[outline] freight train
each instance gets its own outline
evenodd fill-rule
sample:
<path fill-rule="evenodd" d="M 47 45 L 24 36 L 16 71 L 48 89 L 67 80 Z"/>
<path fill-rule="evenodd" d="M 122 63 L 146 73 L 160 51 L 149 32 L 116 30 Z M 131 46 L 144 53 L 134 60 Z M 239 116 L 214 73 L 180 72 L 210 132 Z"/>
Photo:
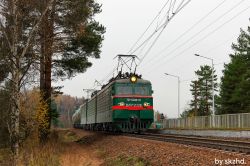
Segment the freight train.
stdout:
<path fill-rule="evenodd" d="M 144 131 L 149 128 L 152 122 L 154 117 L 153 106 L 153 99 L 152 94 L 153 92 L 151 82 L 143 79 L 139 75 L 126 73 L 122 74 L 120 73 L 116 78 L 112 78 L 107 85 L 103 86 L 100 91 L 96 91 L 92 94 L 90 99 L 86 100 L 85 104 L 81 105 L 79 109 L 75 111 L 75 112 L 72 118 L 74 127 L 77 128 L 82 128 L 90 130 L 118 131 L 127 132 L 137 132 Z"/>

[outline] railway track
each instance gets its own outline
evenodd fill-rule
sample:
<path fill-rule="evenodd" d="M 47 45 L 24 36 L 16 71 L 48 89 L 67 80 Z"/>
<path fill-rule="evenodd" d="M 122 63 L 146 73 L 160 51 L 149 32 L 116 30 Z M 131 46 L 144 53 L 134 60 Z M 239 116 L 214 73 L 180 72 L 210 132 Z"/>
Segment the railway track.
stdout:
<path fill-rule="evenodd" d="M 222 150 L 227 151 L 242 153 L 246 154 L 250 154 L 250 142 L 240 141 L 227 140 L 210 138 L 198 137 L 191 136 L 173 135 L 158 134 L 148 133 L 139 134 L 123 133 L 122 135 L 126 136 L 139 138 L 146 139 L 175 143 L 189 145 L 197 146 L 201 147 L 205 147 L 209 148 Z"/>

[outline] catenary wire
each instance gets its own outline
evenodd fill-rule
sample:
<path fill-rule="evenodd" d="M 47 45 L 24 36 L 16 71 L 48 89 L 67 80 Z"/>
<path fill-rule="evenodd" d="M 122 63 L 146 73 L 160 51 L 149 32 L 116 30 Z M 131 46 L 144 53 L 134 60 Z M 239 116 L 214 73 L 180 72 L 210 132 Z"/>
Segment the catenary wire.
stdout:
<path fill-rule="evenodd" d="M 168 0 L 161 9 L 151 22 L 146 29 L 136 41 L 133 45 L 128 52 L 128 55 L 138 43 L 143 37 L 145 34 L 149 29 L 155 21 L 159 16 L 166 6 L 168 4 L 169 0 Z"/>
<path fill-rule="evenodd" d="M 173 49 L 169 52 L 166 54 L 169 55 L 164 57 L 160 60 L 162 61 L 162 60 L 167 58 L 168 56 L 172 54 L 178 50 L 182 47 L 188 44 L 190 40 L 191 40 L 205 30 L 210 27 L 217 22 L 227 14 L 237 7 L 244 1 L 246 0 L 243 0 L 241 1 L 234 6 L 218 17 L 212 22 L 208 25 L 206 26 L 202 29 L 193 35 L 189 38 Z M 153 65 L 157 63 L 153 63 L 153 62 L 158 61 L 161 56 L 159 56 L 155 59 L 153 60 L 155 61 L 150 61 Z M 170 59 L 172 59 L 171 57 Z"/>
<path fill-rule="evenodd" d="M 161 10 L 158 14 L 149 25 L 142 35 L 139 38 L 136 42 L 131 48 L 129 52 L 132 54 L 135 52 L 145 44 L 147 44 L 150 39 L 160 30 L 161 30 L 160 32 L 149 48 L 144 55 L 142 59 L 143 60 L 152 48 L 158 39 L 168 23 L 172 18 L 188 4 L 191 0 L 189 0 L 185 3 L 184 4 L 185 0 L 181 0 L 183 1 L 177 7 L 175 12 L 172 11 L 172 15 L 173 16 L 169 17 L 169 13 L 171 10 L 171 8 L 174 9 L 174 5 L 176 4 L 176 0 L 175 0 L 173 4 L 171 0 L 171 4 L 170 4 L 168 12 L 167 21 L 165 22 L 155 29 L 155 30 L 140 46 L 135 49 L 133 51 L 133 49 L 136 45 L 138 43 L 148 30 L 156 19 L 158 18 L 162 11 L 167 5 L 169 1 L 169 0 L 165 3 Z M 102 83 L 111 75 L 115 72 L 116 68 L 115 68 L 103 79 L 102 79 L 101 83 Z M 172 3 L 173 6 L 171 6 Z M 140 63 L 142 62 L 141 60 Z"/>
<path fill-rule="evenodd" d="M 166 47 L 157 53 L 156 55 L 159 55 L 163 53 L 166 49 L 170 47 L 178 41 L 195 27 L 199 24 L 204 20 L 211 14 L 216 10 L 224 3 L 228 0 L 224 0 L 220 3 L 214 8 L 210 11 L 204 16 L 194 24 L 192 26 L 179 36 L 171 43 Z M 154 55 L 148 62 L 151 62 L 155 57 Z"/>
<path fill-rule="evenodd" d="M 163 27 L 162 30 L 160 32 L 149 48 L 143 56 L 140 61 L 138 65 L 138 67 L 140 63 L 141 64 L 144 59 L 148 54 L 156 43 L 159 38 L 164 30 L 168 24 L 174 17 L 177 13 L 181 11 L 181 9 L 182 9 L 192 0 L 187 1 L 187 2 L 182 5 L 184 6 L 178 7 L 178 8 L 172 16 L 167 18 L 166 22 L 163 24 L 162 23 Z"/>
<path fill-rule="evenodd" d="M 194 43 L 190 46 L 185 49 L 178 54 L 166 60 L 168 60 L 168 63 L 179 56 L 186 52 L 186 51 L 190 49 L 202 41 L 208 37 L 212 34 L 219 30 L 220 29 L 225 25 L 230 22 L 238 16 L 246 11 L 250 8 L 250 6 L 248 6 L 248 7 L 242 10 L 228 20 L 213 30 L 211 31 L 199 40 Z M 165 61 L 161 61 L 164 62 L 160 64 L 161 65 L 163 65 L 163 63 L 165 64 Z M 151 71 L 155 68 L 151 68 L 150 72 Z"/>
<path fill-rule="evenodd" d="M 220 47 L 226 43 L 227 42 L 231 41 L 236 37 L 231 37 L 233 36 L 230 37 L 225 40 L 224 40 L 217 45 L 207 50 L 203 53 L 202 52 L 203 55 L 206 54 L 210 53 L 214 51 L 215 51 L 216 48 Z M 186 69 L 182 67 L 185 65 L 185 66 L 191 64 L 190 61 L 191 63 L 192 59 L 190 57 L 187 63 L 187 61 L 183 64 L 172 70 L 173 71 L 181 71 Z M 181 69 L 183 70 L 180 70 Z"/>
<path fill-rule="evenodd" d="M 170 18 L 168 14 L 168 19 L 156 29 L 155 30 L 152 34 L 147 37 L 142 43 L 131 52 L 132 55 L 134 53 L 141 47 L 156 34 L 160 29 L 165 28 L 165 26 L 168 22 L 168 20 L 171 20 L 177 13 L 183 9 L 183 7 L 184 7 L 192 0 L 189 0 L 185 3 L 183 5 L 184 0 L 183 0 L 181 4 L 183 4 L 181 7 L 179 4 L 178 8 L 177 8 L 175 13 L 171 15 L 171 16 Z"/>
<path fill-rule="evenodd" d="M 133 49 L 137 44 L 143 37 L 145 34 L 153 24 L 155 21 L 159 16 L 167 5 L 169 1 L 169 0 L 163 5 L 163 6 L 158 13 L 151 22 L 146 29 L 142 34 L 133 45 L 129 51 L 128 50 L 128 54 L 133 54 L 131 53 Z M 117 68 L 116 67 L 112 69 L 107 76 L 103 78 L 101 82 L 102 82 L 102 83 L 106 81 L 107 79 L 108 78 L 114 73 Z M 145 44 L 149 43 L 147 41 L 146 40 Z M 143 46 L 142 51 L 144 48 Z"/>

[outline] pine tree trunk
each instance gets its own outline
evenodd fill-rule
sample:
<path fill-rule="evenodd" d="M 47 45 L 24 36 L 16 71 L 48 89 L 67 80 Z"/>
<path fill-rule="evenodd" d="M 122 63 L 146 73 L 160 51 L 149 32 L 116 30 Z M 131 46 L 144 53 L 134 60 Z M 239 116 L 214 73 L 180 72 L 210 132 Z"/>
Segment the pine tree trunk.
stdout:
<path fill-rule="evenodd" d="M 194 84 L 194 88 L 195 92 L 194 97 L 195 111 L 195 116 L 199 116 L 197 114 L 197 95 L 198 97 L 197 90 L 197 81 L 195 81 Z"/>
<path fill-rule="evenodd" d="M 209 106 L 208 103 L 209 105 L 208 101 L 209 103 L 208 99 L 209 95 L 208 97 L 209 93 L 208 95 L 208 82 L 206 78 L 206 111 L 205 116 L 208 116 L 209 114 Z"/>
<path fill-rule="evenodd" d="M 45 54 L 45 98 L 49 107 L 49 129 L 51 126 L 51 102 L 52 86 L 52 82 L 51 78 L 52 72 L 52 61 L 53 51 L 54 33 L 54 20 L 55 6 L 55 2 L 52 6 L 52 9 L 49 14 L 47 18 L 46 16 L 47 22 L 46 20 L 47 27 L 46 44 L 45 42 L 46 47 Z"/>
<path fill-rule="evenodd" d="M 47 130 L 49 131 L 51 124 L 51 96 L 52 90 L 51 81 L 52 65 L 53 45 L 54 24 L 54 14 L 55 2 L 52 7 L 52 10 L 47 12 L 43 20 L 42 25 L 40 30 L 41 40 L 41 49 L 40 68 L 41 66 L 40 73 L 40 90 L 43 96 L 43 100 L 47 103 L 49 110 L 48 108 L 49 122 L 49 127 Z M 47 6 L 48 1 L 44 1 L 42 5 Z"/>

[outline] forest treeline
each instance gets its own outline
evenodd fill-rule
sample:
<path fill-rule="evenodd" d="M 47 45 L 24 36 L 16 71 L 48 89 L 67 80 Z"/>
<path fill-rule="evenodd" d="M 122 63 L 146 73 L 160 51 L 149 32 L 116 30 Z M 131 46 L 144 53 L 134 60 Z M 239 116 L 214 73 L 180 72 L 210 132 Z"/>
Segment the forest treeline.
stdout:
<path fill-rule="evenodd" d="M 60 95 L 55 98 L 55 102 L 57 107 L 57 110 L 60 116 L 59 115 L 58 121 L 56 124 L 57 127 L 67 128 L 71 128 L 72 126 L 72 116 L 75 112 L 80 106 L 81 105 L 85 103 L 85 98 L 71 97 L 73 96 L 67 95 Z"/>
<path fill-rule="evenodd" d="M 249 113 L 250 113 L 250 26 L 245 30 L 241 29 L 237 42 L 232 44 L 233 53 L 229 55 L 230 57 L 230 62 L 224 65 L 223 75 L 221 78 L 221 82 L 218 84 L 216 72 L 214 69 L 214 74 L 215 72 L 213 80 L 212 77 L 212 67 L 207 65 L 201 66 L 199 70 L 195 71 L 196 76 L 197 74 L 197 79 L 192 81 L 190 85 L 191 89 L 190 90 L 192 94 L 192 99 L 189 105 L 186 109 L 182 114 L 181 117 L 196 116 L 206 116 L 212 114 L 212 90 L 213 92 L 212 79 L 214 82 L 215 102 L 215 114 L 219 115 L 222 114 Z"/>

